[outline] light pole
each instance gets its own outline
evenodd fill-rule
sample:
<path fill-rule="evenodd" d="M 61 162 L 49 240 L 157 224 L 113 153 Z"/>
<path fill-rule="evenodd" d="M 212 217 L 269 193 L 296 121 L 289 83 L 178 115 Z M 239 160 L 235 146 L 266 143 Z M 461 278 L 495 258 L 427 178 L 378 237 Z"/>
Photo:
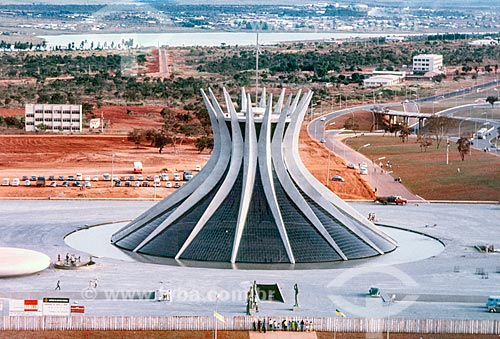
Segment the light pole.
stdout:
<path fill-rule="evenodd" d="M 466 121 L 471 119 L 469 118 L 465 118 L 467 119 L 463 119 L 459 124 L 458 131 L 458 138 L 461 138 L 461 124 Z"/>
<path fill-rule="evenodd" d="M 387 305 L 387 314 L 386 327 L 387 339 L 390 339 L 390 331 L 389 322 L 390 310 L 389 308 L 390 306 L 394 301 L 396 297 L 396 296 L 394 293 L 390 298 L 389 300 L 385 301 Z"/>
<path fill-rule="evenodd" d="M 359 163 L 359 151 L 363 148 L 369 147 L 372 144 L 368 143 L 367 144 L 360 146 L 357 150 L 357 155 L 356 157 L 358 165 Z"/>
<path fill-rule="evenodd" d="M 112 163 L 111 178 L 111 187 L 114 187 L 113 177 L 114 175 L 114 158 L 115 154 L 116 153 L 112 152 Z"/>
<path fill-rule="evenodd" d="M 449 151 L 450 143 L 448 139 L 447 138 L 446 147 L 446 163 L 448 166 L 449 162 Z"/>

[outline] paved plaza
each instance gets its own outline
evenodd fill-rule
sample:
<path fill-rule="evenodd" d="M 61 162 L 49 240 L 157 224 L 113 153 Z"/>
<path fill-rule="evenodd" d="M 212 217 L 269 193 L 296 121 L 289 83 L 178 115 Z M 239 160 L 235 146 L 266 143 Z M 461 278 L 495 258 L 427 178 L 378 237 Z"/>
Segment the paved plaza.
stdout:
<path fill-rule="evenodd" d="M 438 251 L 439 242 L 431 241 L 409 244 L 404 240 L 400 241 L 401 248 L 388 255 L 389 261 L 383 257 L 331 264 L 325 269 L 268 270 L 195 268 L 134 262 L 125 254 L 122 259 L 95 256 L 96 265 L 76 270 L 65 270 L 50 268 L 33 275 L 0 279 L 1 283 L 0 297 L 3 304 L 0 314 L 8 315 L 8 298 L 27 299 L 50 297 L 70 297 L 71 302 L 86 306 L 86 315 L 211 315 L 217 301 L 217 310 L 224 315 L 245 315 L 246 292 L 254 280 L 259 284 L 274 283 L 278 284 L 286 302 L 260 302 L 258 315 L 299 317 L 334 316 L 337 308 L 350 317 L 377 317 L 475 319 L 498 319 L 499 315 L 487 313 L 484 305 L 488 295 L 500 295 L 500 253 L 480 253 L 474 245 L 493 245 L 500 248 L 500 204 L 410 204 L 406 206 L 387 206 L 371 203 L 351 203 L 353 207 L 365 215 L 375 212 L 377 224 L 399 227 L 436 237 L 446 245 Z M 76 229 L 103 223 L 114 222 L 118 225 L 134 218 L 155 203 L 146 201 L 111 201 L 3 200 L 0 204 L 0 247 L 19 247 L 39 251 L 49 256 L 54 263 L 59 255 L 73 254 L 86 258 L 95 254 L 72 248 L 65 243 L 64 236 Z M 159 302 L 148 298 L 156 289 L 171 290 L 171 301 Z M 371 286 L 378 287 L 386 299 L 395 296 L 394 303 L 384 303 L 382 298 L 370 298 L 366 294 Z M 298 284 L 300 310 L 293 311 L 295 282 Z M 107 235 L 95 235 L 95 242 L 102 238 Z M 426 255 L 431 246 L 433 251 L 430 257 Z M 104 231 L 110 225 L 98 226 Z M 59 280 L 61 289 L 54 290 Z"/>

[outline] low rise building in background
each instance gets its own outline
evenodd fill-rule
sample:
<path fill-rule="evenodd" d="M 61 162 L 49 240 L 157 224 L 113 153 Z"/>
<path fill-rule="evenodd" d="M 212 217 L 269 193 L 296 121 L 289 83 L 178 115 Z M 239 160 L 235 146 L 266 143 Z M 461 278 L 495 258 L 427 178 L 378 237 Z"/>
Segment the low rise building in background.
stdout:
<path fill-rule="evenodd" d="M 67 132 L 71 133 L 82 132 L 82 105 L 54 104 L 27 104 L 25 107 L 25 131 L 40 131 L 63 132 Z"/>

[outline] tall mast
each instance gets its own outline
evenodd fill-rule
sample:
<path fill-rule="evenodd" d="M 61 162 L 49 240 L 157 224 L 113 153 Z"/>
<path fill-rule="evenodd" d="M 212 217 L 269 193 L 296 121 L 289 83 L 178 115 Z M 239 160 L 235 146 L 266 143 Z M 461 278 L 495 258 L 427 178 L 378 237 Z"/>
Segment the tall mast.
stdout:
<path fill-rule="evenodd" d="M 255 102 L 258 103 L 258 91 L 259 83 L 258 85 L 259 73 L 259 34 L 257 29 L 256 42 L 256 85 L 255 92 L 256 90 Z"/>

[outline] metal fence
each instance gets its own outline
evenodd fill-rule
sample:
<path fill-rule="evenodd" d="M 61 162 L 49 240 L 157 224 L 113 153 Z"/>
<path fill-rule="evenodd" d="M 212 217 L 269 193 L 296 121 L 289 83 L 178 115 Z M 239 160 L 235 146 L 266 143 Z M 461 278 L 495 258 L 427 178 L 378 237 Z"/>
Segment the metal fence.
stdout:
<path fill-rule="evenodd" d="M 243 316 L 225 316 L 223 322 L 208 316 L 73 316 L 69 317 L 47 316 L 2 316 L 0 320 L 0 330 L 190 330 L 194 331 L 203 330 L 214 330 L 216 320 L 218 330 L 252 330 L 256 321 L 265 317 Z M 445 319 L 418 319 L 356 318 L 276 317 L 266 317 L 267 322 L 271 319 L 281 324 L 282 320 L 312 321 L 312 329 L 316 331 L 379 333 L 389 331 L 393 333 L 429 333 L 472 334 L 500 334 L 500 320 L 467 320 Z"/>

